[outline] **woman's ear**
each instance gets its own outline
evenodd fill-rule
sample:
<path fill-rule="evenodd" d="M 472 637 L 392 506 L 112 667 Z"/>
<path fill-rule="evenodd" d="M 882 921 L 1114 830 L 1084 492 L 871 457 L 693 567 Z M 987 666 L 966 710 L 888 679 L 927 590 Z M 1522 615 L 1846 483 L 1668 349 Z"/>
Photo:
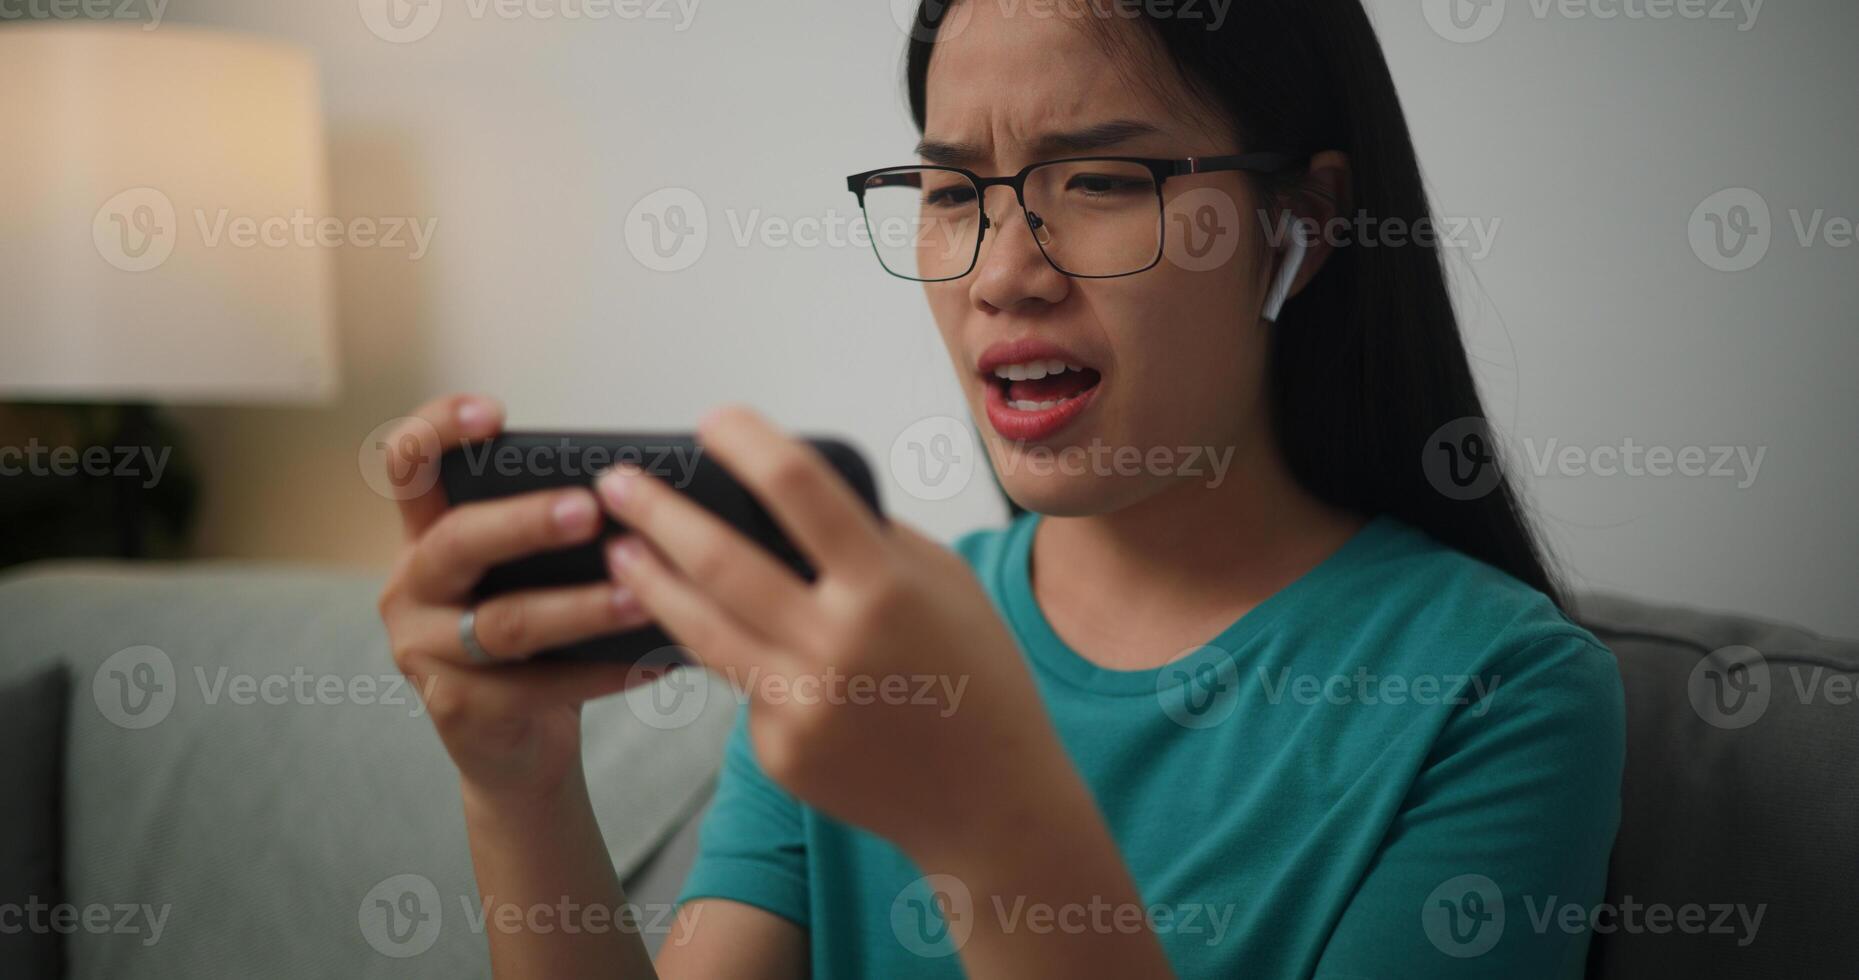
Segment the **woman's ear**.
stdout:
<path fill-rule="evenodd" d="M 1275 322 L 1285 302 L 1298 294 L 1315 278 L 1339 243 L 1334 230 L 1338 218 L 1345 218 L 1351 206 L 1351 170 L 1348 156 L 1338 151 L 1323 151 L 1312 157 L 1300 186 L 1291 192 L 1286 220 L 1281 226 L 1284 230 L 1278 243 L 1279 259 L 1264 309 L 1264 319 Z"/>

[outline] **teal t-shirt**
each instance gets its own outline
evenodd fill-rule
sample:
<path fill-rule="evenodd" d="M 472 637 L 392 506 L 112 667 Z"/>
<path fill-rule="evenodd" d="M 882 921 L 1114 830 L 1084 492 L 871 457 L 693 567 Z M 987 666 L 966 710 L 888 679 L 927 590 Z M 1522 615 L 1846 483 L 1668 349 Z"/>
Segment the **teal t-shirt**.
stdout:
<path fill-rule="evenodd" d="M 974 533 L 957 542 L 1020 644 L 1056 728 L 1117 841 L 1144 901 L 1142 910 L 1109 908 L 1088 896 L 1057 910 L 965 894 L 961 883 L 925 875 L 888 841 L 817 813 L 762 773 L 739 717 L 682 901 L 717 896 L 763 908 L 808 930 L 814 978 L 941 978 L 962 976 L 958 946 L 976 918 L 991 917 L 1013 929 L 1154 928 L 1181 978 L 1564 978 L 1581 976 L 1590 910 L 1600 901 L 1618 815 L 1624 739 L 1623 694 L 1613 655 L 1536 590 L 1387 516 L 1374 519 L 1330 557 L 1194 651 L 1157 670 L 1119 671 L 1096 666 L 1067 647 L 1046 621 L 1029 586 L 1029 553 L 1038 515 L 1026 515 L 1004 529 Z M 1026 827 L 1027 847 L 1038 847 L 1038 827 Z"/>

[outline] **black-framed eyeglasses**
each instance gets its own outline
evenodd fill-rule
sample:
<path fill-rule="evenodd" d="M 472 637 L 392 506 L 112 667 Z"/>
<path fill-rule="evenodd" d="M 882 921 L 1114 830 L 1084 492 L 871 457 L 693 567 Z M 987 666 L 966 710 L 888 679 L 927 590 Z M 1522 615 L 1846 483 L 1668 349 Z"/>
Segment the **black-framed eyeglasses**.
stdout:
<path fill-rule="evenodd" d="M 1013 176 L 984 177 L 963 168 L 923 165 L 888 167 L 848 176 L 848 189 L 858 197 L 874 249 L 883 267 L 894 276 L 922 282 L 939 282 L 962 278 L 975 268 L 983 238 L 991 224 L 982 204 L 988 187 L 1009 186 L 1046 260 L 1060 273 L 1077 278 L 1114 278 L 1148 271 L 1162 259 L 1165 241 L 1165 205 L 1161 187 L 1169 178 L 1191 174 L 1232 171 L 1267 174 L 1285 172 L 1298 162 L 1291 154 L 1263 153 L 1172 159 L 1109 156 L 1068 158 L 1032 164 Z"/>

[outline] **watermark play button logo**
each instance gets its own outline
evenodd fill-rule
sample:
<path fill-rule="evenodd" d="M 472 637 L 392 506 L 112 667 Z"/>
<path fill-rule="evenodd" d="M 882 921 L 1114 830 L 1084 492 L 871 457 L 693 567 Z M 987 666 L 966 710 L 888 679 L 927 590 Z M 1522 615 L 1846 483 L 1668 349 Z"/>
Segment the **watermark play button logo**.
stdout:
<path fill-rule="evenodd" d="M 1436 429 L 1422 448 L 1421 468 L 1430 485 L 1443 496 L 1456 501 L 1467 501 L 1481 498 L 1495 490 L 1501 481 L 1497 438 L 1487 420 L 1475 416 L 1456 419 Z"/>
<path fill-rule="evenodd" d="M 1742 645 L 1731 645 L 1714 650 L 1695 665 L 1688 678 L 1687 694 L 1694 711 L 1708 724 L 1720 729 L 1735 730 L 1754 724 L 1766 713 L 1772 698 L 1773 686 L 1770 668 L 1762 654 L 1754 648 Z"/>
<path fill-rule="evenodd" d="M 1231 654 L 1217 647 L 1203 646 L 1186 651 L 1158 672 L 1156 695 L 1164 713 L 1170 720 L 1185 728 L 1199 730 L 1218 726 L 1232 716 L 1237 706 L 1241 686 L 1237 661 Z"/>
<path fill-rule="evenodd" d="M 174 706 L 177 696 L 177 674 L 172 660 L 162 649 L 147 645 L 138 645 L 119 650 L 104 661 L 92 676 L 92 697 L 101 714 L 113 724 L 123 729 L 136 730 L 150 728 L 166 718 Z"/>
<path fill-rule="evenodd" d="M 710 687 L 699 669 L 693 666 L 695 659 L 688 649 L 677 645 L 667 645 L 654 650 L 638 660 L 629 670 L 629 686 L 623 694 L 624 701 L 635 716 L 647 726 L 661 730 L 682 729 L 701 717 L 708 700 Z"/>
<path fill-rule="evenodd" d="M 690 268 L 701 258 L 707 243 L 707 213 L 703 201 L 696 193 L 686 188 L 670 187 L 655 191 L 641 198 L 628 213 L 624 226 L 625 239 L 630 253 L 646 268 L 661 272 L 675 272 Z"/>
<path fill-rule="evenodd" d="M 1768 254 L 1773 238 L 1772 212 L 1765 198 L 1751 188 L 1727 188 L 1710 196 L 1695 209 L 1688 224 L 1688 237 L 1694 252 L 1709 268 L 1720 272 L 1740 272 L 1755 267 Z"/>
<path fill-rule="evenodd" d="M 412 43 L 430 35 L 440 20 L 443 0 L 358 0 L 359 13 L 370 32 L 385 41 L 398 44 Z"/>
<path fill-rule="evenodd" d="M 1423 0 L 1423 14 L 1435 33 L 1446 40 L 1463 44 L 1477 43 L 1493 36 L 1499 28 L 1505 16 L 1507 0 Z"/>
<path fill-rule="evenodd" d="M 964 420 L 946 416 L 932 416 L 918 420 L 907 427 L 893 440 L 888 456 L 889 469 L 896 484 L 912 497 L 926 501 L 943 501 L 956 496 L 969 484 L 982 455 L 972 431 Z"/>
<path fill-rule="evenodd" d="M 960 3 L 955 0 L 889 0 L 893 22 L 909 39 L 916 41 L 949 40 L 965 31 L 973 16 L 973 3 Z"/>
<path fill-rule="evenodd" d="M 969 938 L 974 927 L 975 906 L 971 892 L 961 879 L 949 874 L 930 874 L 911 882 L 894 899 L 890 912 L 892 930 L 900 945 L 915 955 L 930 959 L 945 958 L 959 952 Z"/>
<path fill-rule="evenodd" d="M 1184 192 L 1169 202 L 1165 216 L 1164 248 L 1166 260 L 1187 271 L 1209 271 L 1225 265 L 1236 253 L 1242 230 L 1238 209 L 1231 194 L 1218 187 L 1197 187 Z"/>
<path fill-rule="evenodd" d="M 391 958 L 407 958 L 426 952 L 438 939 L 442 927 L 440 895 L 432 881 L 419 874 L 405 873 L 392 876 L 378 883 L 365 894 L 358 909 L 358 924 L 365 939 L 378 953 Z"/>
<path fill-rule="evenodd" d="M 1505 926 L 1505 906 L 1502 892 L 1493 880 L 1484 875 L 1468 874 L 1454 877 L 1442 883 L 1427 896 L 1421 911 L 1423 930 L 1432 944 L 1448 956 L 1464 959 L 1479 956 L 1491 950 L 1502 936 Z"/>
<path fill-rule="evenodd" d="M 173 253 L 178 239 L 179 227 L 176 210 L 171 200 L 161 191 L 151 187 L 140 187 L 122 191 L 102 204 L 93 219 L 93 241 L 99 253 L 111 266 L 126 272 L 146 272 L 161 266 Z"/>

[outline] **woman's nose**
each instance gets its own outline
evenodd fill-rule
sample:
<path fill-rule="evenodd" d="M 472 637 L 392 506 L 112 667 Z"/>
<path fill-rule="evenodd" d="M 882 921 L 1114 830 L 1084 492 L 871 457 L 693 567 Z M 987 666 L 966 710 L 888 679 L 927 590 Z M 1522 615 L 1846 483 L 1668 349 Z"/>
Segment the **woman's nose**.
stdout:
<path fill-rule="evenodd" d="M 1057 303 L 1064 298 L 1070 287 L 1070 280 L 1050 264 L 1035 236 L 1045 230 L 1043 222 L 1021 208 L 1010 187 L 994 186 L 983 192 L 982 206 L 988 222 L 971 287 L 971 298 L 977 303 L 1004 310 L 1015 309 L 1029 303 Z"/>

